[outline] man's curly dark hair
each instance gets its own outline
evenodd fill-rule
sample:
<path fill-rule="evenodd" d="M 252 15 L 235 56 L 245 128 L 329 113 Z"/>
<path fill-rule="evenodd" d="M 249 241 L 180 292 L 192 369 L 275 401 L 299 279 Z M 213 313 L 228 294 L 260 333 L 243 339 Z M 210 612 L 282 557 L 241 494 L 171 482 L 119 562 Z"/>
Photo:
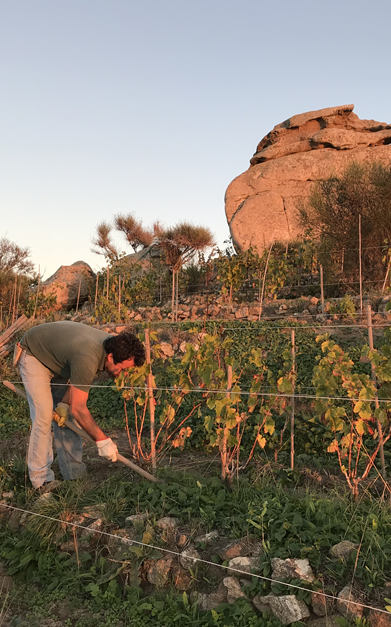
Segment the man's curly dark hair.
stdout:
<path fill-rule="evenodd" d="M 129 332 L 123 332 L 116 336 L 111 336 L 103 342 L 103 346 L 107 354 L 113 354 L 113 361 L 115 364 L 134 358 L 135 367 L 141 367 L 145 361 L 145 350 L 143 345 L 139 339 L 133 334 Z"/>

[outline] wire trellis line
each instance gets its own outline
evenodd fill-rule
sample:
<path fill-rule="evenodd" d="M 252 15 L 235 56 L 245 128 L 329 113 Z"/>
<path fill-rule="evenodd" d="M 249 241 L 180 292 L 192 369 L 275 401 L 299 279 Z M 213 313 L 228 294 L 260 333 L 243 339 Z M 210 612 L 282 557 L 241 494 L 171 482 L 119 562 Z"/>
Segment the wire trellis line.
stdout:
<path fill-rule="evenodd" d="M 293 398 L 319 400 L 326 400 L 351 401 L 374 402 L 378 400 L 379 403 L 391 403 L 391 398 L 382 399 L 354 397 L 322 396 L 301 394 L 283 393 L 254 392 L 241 390 L 236 392 L 233 388 L 231 392 L 232 396 L 239 395 L 263 397 Z M 203 394 L 207 393 L 214 394 L 227 394 L 227 389 L 212 389 L 196 388 L 188 389 L 177 387 L 158 387 L 132 386 L 98 385 L 100 384 L 82 385 L 78 384 L 78 388 L 96 388 L 100 389 L 105 388 L 115 391 L 130 390 L 138 390 L 146 392 L 151 391 L 161 391 L 182 393 L 189 394 Z M 50 386 L 57 386 L 66 387 L 72 383 L 51 383 Z M 20 381 L 9 381 L 15 385 L 20 384 Z M 45 382 L 40 385 L 47 385 Z"/>

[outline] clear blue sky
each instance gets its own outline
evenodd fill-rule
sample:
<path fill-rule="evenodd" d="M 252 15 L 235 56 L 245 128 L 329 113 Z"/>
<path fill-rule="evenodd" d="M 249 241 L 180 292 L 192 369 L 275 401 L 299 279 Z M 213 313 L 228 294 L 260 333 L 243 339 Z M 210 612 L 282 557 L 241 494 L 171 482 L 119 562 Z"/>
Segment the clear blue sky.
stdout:
<path fill-rule="evenodd" d="M 295 114 L 314 109 L 352 103 L 358 116 L 391 123 L 390 34 L 391 0 L 6 0 L 0 0 L 0 189 L 1 235 L 30 248 L 33 260 L 47 276 L 59 267 L 83 258 L 97 270 L 104 260 L 90 252 L 95 225 L 119 212 L 132 212 L 149 224 L 158 219 L 168 226 L 182 219 L 211 227 L 220 245 L 229 236 L 224 211 L 224 191 L 232 179 L 245 170 L 259 140 L 276 124 Z"/>

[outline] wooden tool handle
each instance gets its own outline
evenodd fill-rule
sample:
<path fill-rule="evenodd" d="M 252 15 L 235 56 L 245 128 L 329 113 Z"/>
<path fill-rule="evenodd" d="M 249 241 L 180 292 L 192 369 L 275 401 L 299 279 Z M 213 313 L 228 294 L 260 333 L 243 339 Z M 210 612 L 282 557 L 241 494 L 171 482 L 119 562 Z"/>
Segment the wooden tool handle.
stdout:
<path fill-rule="evenodd" d="M 117 460 L 150 481 L 156 483 L 163 483 L 161 480 L 155 477 L 126 458 L 119 454 L 118 455 Z M 95 442 L 91 436 L 90 436 L 83 430 L 70 421 L 68 420 L 65 422 L 65 426 L 81 436 L 84 440 L 95 444 Z M 17 387 L 7 380 L 3 381 L 3 385 L 21 397 L 27 400 L 27 396 L 23 390 Z"/>
<path fill-rule="evenodd" d="M 21 389 L 17 387 L 13 384 L 10 382 L 6 380 L 4 380 L 3 383 L 3 385 L 12 391 L 19 396 L 27 400 L 27 396 L 25 392 Z"/>

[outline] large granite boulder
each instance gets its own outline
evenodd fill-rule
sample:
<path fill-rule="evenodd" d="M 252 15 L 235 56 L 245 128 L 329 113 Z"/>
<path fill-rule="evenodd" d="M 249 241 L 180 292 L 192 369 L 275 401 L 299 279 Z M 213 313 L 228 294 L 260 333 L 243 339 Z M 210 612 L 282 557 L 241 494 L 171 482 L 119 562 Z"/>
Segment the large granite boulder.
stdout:
<path fill-rule="evenodd" d="M 391 164 L 391 124 L 359 119 L 353 112 L 354 105 L 344 105 L 296 115 L 278 125 L 263 138 L 250 162 L 250 168 L 232 181 L 226 192 L 225 205 L 227 219 L 235 247 L 239 250 L 247 250 L 251 244 L 261 250 L 275 241 L 288 242 L 294 240 L 299 234 L 297 207 L 300 200 L 307 198 L 314 181 L 327 178 L 332 173 L 341 173 L 351 161 L 361 162 L 377 161 L 386 164 Z"/>
<path fill-rule="evenodd" d="M 75 309 L 80 285 L 80 290 L 79 307 L 88 299 L 95 276 L 90 266 L 86 263 L 82 261 L 78 261 L 69 266 L 62 266 L 50 277 L 42 283 L 42 294 L 47 295 L 52 294 L 56 295 L 57 299 L 55 309 Z"/>

